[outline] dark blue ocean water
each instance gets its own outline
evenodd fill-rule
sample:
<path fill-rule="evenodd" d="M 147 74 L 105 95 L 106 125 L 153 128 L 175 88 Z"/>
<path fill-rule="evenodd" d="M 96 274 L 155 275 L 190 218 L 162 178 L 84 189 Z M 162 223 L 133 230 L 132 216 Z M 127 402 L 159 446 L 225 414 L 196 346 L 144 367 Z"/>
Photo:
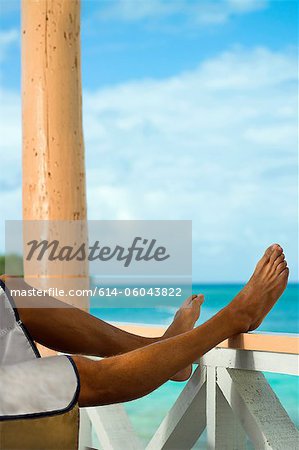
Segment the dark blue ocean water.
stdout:
<path fill-rule="evenodd" d="M 126 408 L 139 435 L 144 441 L 148 441 L 171 406 L 175 401 L 186 383 L 168 382 L 156 391 L 144 398 L 126 404 Z M 142 308 L 139 301 L 137 308 L 117 308 L 117 301 L 114 308 L 95 308 L 91 310 L 93 314 L 107 321 L 120 322 L 133 322 L 147 324 L 161 324 L 166 325 L 170 323 L 177 308 L 176 301 L 169 304 L 159 304 L 154 308 Z M 266 332 L 298 333 L 299 311 L 299 284 L 289 284 L 284 294 L 264 321 L 258 330 Z M 219 284 L 209 285 L 193 285 L 193 293 L 204 293 L 205 301 L 203 306 L 199 323 L 204 322 L 230 301 L 242 287 L 242 285 L 230 284 L 223 285 Z M 297 410 L 298 402 L 298 382 L 297 377 L 284 375 L 270 374 L 265 374 L 269 382 L 294 422 L 298 425 L 299 419 Z"/>

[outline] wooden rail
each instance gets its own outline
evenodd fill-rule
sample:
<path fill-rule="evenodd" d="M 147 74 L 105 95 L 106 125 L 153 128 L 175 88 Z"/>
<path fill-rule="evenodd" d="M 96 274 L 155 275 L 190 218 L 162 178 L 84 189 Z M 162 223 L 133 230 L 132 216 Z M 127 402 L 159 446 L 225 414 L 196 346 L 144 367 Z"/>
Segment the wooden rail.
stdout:
<path fill-rule="evenodd" d="M 137 439 L 124 408 L 120 404 L 90 409 L 83 409 L 81 428 L 81 450 L 86 445 L 97 447 L 92 440 L 92 428 L 104 450 L 121 450 L 125 447 L 137 450 L 169 450 L 178 449 L 191 450 L 206 428 L 207 432 L 206 449 L 211 450 L 235 449 L 245 450 L 248 437 L 256 450 L 294 450 L 298 448 L 299 438 L 298 431 L 261 371 L 298 376 L 298 355 L 287 352 L 288 348 L 284 347 L 285 352 L 250 350 L 217 347 L 206 354 L 196 363 L 198 366 L 178 398 L 163 420 L 147 446 Z M 152 329 L 152 336 L 160 335 L 163 328 Z M 260 341 L 266 335 L 258 334 Z M 142 330 L 134 328 L 134 333 Z M 147 327 L 142 327 L 146 332 Z"/>
<path fill-rule="evenodd" d="M 198 366 L 180 395 L 161 423 L 149 443 L 145 445 L 137 437 L 121 404 L 82 410 L 81 434 L 80 449 L 91 448 L 83 445 L 95 445 L 91 437 L 94 433 L 104 450 L 121 450 L 125 447 L 137 450 L 170 450 L 182 448 L 191 450 L 206 428 L 207 432 L 206 449 L 211 450 L 235 449 L 245 450 L 248 437 L 256 450 L 294 450 L 298 448 L 299 434 L 295 426 L 262 372 L 268 372 L 298 376 L 298 349 L 299 337 L 295 335 L 268 333 L 245 333 L 224 341 L 194 363 Z M 129 332 L 152 337 L 162 336 L 165 331 L 165 327 L 132 324 L 114 324 Z"/>
<path fill-rule="evenodd" d="M 299 336 L 295 334 L 273 333 L 267 333 L 255 332 L 253 333 L 243 333 L 224 341 L 217 346 L 217 348 L 228 348 L 233 349 L 257 351 L 272 352 L 292 354 L 299 355 Z M 163 335 L 166 331 L 166 327 L 145 325 L 114 323 L 114 325 L 126 331 L 143 336 L 156 337 Z"/>

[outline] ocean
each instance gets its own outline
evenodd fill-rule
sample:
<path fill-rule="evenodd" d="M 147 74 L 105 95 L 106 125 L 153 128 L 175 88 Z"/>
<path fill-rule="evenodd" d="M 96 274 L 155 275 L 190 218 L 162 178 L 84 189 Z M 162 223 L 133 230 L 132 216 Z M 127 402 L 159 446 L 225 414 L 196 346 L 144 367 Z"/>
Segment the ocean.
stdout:
<path fill-rule="evenodd" d="M 149 395 L 139 400 L 126 403 L 125 406 L 136 432 L 144 443 L 148 442 L 184 387 L 186 383 L 176 383 L 170 381 Z M 170 324 L 178 305 L 157 305 L 153 308 L 142 308 L 139 302 L 138 307 L 124 308 L 91 308 L 91 313 L 106 321 L 147 324 L 166 325 Z M 299 284 L 289 284 L 285 292 L 259 328 L 259 331 L 289 333 L 298 333 L 299 315 Z M 242 286 L 238 284 L 204 284 L 193 286 L 193 293 L 204 293 L 205 299 L 198 324 L 203 323 L 223 307 L 238 293 Z M 299 386 L 297 377 L 293 376 L 265 373 L 266 378 L 274 390 L 293 421 L 299 426 L 298 402 Z M 204 448 L 204 444 L 198 444 L 197 448 Z"/>

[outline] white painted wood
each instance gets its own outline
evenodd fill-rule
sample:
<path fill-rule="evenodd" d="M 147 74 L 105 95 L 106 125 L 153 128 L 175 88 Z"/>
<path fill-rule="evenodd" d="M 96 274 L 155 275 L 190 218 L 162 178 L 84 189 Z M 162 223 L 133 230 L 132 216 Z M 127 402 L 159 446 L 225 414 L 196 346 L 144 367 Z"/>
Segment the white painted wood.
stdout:
<path fill-rule="evenodd" d="M 87 408 L 88 415 L 92 423 L 95 432 L 100 443 L 104 450 L 141 450 L 142 446 L 134 431 L 127 415 L 122 405 L 116 404 L 118 405 L 113 405 L 91 408 Z"/>
<path fill-rule="evenodd" d="M 215 348 L 202 357 L 202 363 L 207 366 L 216 367 L 221 367 L 248 370 L 265 371 L 275 373 L 294 375 L 298 375 L 299 360 L 298 355 L 291 354 L 253 351 Z"/>
<path fill-rule="evenodd" d="M 79 443 L 79 450 L 85 450 L 86 448 L 90 448 L 92 445 L 92 425 L 89 417 L 87 412 L 85 408 L 81 408 L 80 411 L 80 422 Z"/>
<path fill-rule="evenodd" d="M 234 412 L 239 418 L 256 449 L 260 450 L 264 449 L 281 450 L 298 450 L 299 434 L 295 426 L 292 422 L 262 373 L 248 370 L 246 371 L 233 369 L 217 368 L 217 378 L 218 384 L 227 400 Z"/>
<path fill-rule="evenodd" d="M 215 435 L 215 448 L 219 450 L 245 450 L 246 446 L 246 435 L 244 430 L 239 420 L 232 410 L 224 396 L 218 385 L 216 387 L 216 418 Z"/>
<path fill-rule="evenodd" d="M 207 448 L 210 450 L 243 450 L 245 447 L 245 441 L 246 437 L 240 422 L 234 414 L 225 398 L 217 385 L 217 371 L 215 367 L 209 366 L 207 368 L 207 400 L 206 405 L 207 427 Z"/>
<path fill-rule="evenodd" d="M 216 348 L 206 354 L 198 363 L 198 367 L 175 403 L 162 422 L 149 444 L 146 450 L 190 450 L 202 433 L 207 423 L 208 449 L 219 450 L 243 450 L 245 438 L 243 427 L 257 449 L 292 450 L 299 448 L 299 439 L 298 432 L 264 377 L 259 371 L 298 375 L 298 355 L 284 353 Z M 141 450 L 141 444 L 135 436 L 128 418 L 122 406 L 117 405 L 98 408 L 88 408 L 88 414 L 103 450 Z"/>
<path fill-rule="evenodd" d="M 164 419 L 147 447 L 147 450 L 188 450 L 192 448 L 204 430 L 206 425 L 205 409 L 206 405 L 206 368 L 199 366 L 195 371 L 175 403 Z"/>
<path fill-rule="evenodd" d="M 206 412 L 207 434 L 207 450 L 214 450 L 216 447 L 216 371 L 215 367 L 209 366 L 207 369 L 207 391 Z"/>

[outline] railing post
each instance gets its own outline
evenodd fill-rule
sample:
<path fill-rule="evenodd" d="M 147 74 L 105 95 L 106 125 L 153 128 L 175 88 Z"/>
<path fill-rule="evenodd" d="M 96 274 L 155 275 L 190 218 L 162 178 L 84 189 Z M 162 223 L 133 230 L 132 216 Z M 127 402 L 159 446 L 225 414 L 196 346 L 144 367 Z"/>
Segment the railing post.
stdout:
<path fill-rule="evenodd" d="M 208 365 L 207 370 L 207 389 L 206 412 L 207 434 L 207 446 L 208 450 L 215 450 L 216 446 L 216 368 Z"/>
<path fill-rule="evenodd" d="M 104 450 L 121 450 L 125 449 L 136 450 L 142 450 L 143 446 L 136 435 L 129 419 L 121 404 L 116 404 L 114 405 L 110 405 L 93 408 L 89 408 L 86 410 L 93 425 L 95 433 L 101 445 Z"/>
<path fill-rule="evenodd" d="M 242 426 L 237 417 L 232 410 L 230 406 L 227 402 L 223 394 L 218 385 L 217 384 L 216 391 L 216 422 L 215 427 L 216 433 L 215 444 L 215 448 L 221 450 L 230 450 L 234 449 L 241 450 L 245 450 L 246 435 Z"/>
<path fill-rule="evenodd" d="M 262 373 L 258 371 L 220 368 L 218 369 L 219 385 L 227 401 L 230 405 L 234 413 L 240 420 L 246 432 L 256 449 L 289 450 L 298 448 L 299 436 L 298 431 Z"/>
<path fill-rule="evenodd" d="M 81 407 L 80 412 L 80 423 L 79 444 L 79 450 L 84 450 L 87 448 L 91 448 L 92 444 L 92 425 L 88 414 L 86 409 Z"/>
<path fill-rule="evenodd" d="M 162 422 L 146 448 L 146 450 L 155 450 L 159 449 L 166 450 L 171 450 L 181 448 L 185 450 L 192 449 L 206 427 L 206 368 L 200 364 L 196 369 L 175 403 Z"/>

